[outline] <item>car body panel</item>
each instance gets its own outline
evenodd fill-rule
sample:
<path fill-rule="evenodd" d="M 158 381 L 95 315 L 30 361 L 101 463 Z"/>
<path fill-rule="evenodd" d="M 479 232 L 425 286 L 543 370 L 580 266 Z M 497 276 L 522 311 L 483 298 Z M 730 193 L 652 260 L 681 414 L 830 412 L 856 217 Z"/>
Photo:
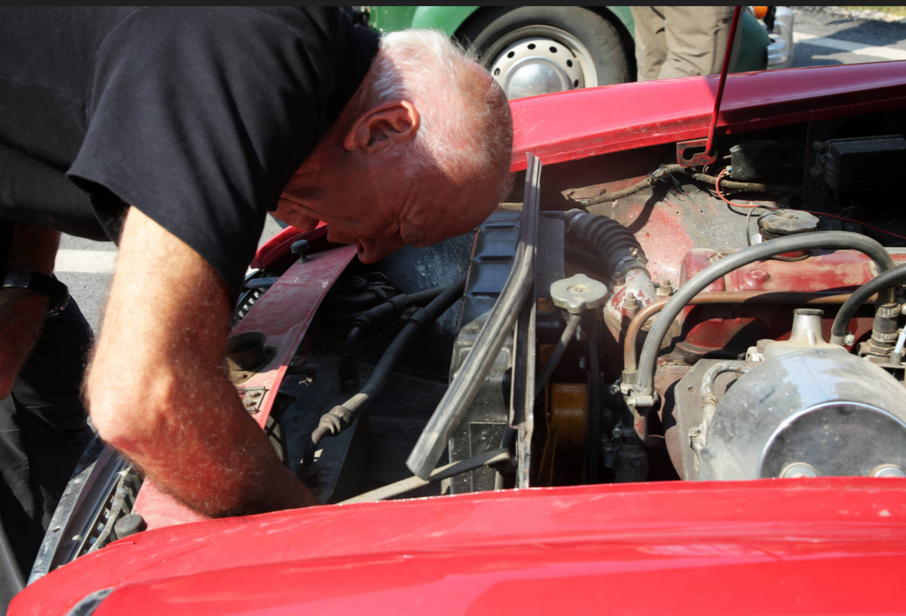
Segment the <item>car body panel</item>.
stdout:
<path fill-rule="evenodd" d="M 725 483 L 665 483 L 536 489 L 351 505 L 339 505 L 204 522 L 143 533 L 117 542 L 32 584 L 14 601 L 12 614 L 65 614 L 80 598 L 102 588 L 117 588 L 96 611 L 97 616 L 122 612 L 183 614 L 308 613 L 404 612 L 489 614 L 512 608 L 537 613 L 567 609 L 583 612 L 652 613 L 666 609 L 680 613 L 839 613 L 899 611 L 899 580 L 906 551 L 906 479 L 826 478 L 809 480 L 765 480 Z M 855 593 L 852 586 L 859 579 L 871 579 L 872 592 Z M 649 591 L 652 575 L 657 575 L 657 592 Z"/>
<path fill-rule="evenodd" d="M 481 7 L 475 6 L 381 6 L 371 7 L 370 25 L 381 32 L 389 32 L 411 28 L 424 28 L 441 30 L 448 36 L 453 36 L 464 22 Z"/>
<path fill-rule="evenodd" d="M 719 76 L 705 76 L 598 87 L 570 92 L 568 97 L 558 93 L 511 101 L 516 129 L 512 162 L 513 170 L 525 169 L 525 153 L 531 151 L 547 165 L 596 155 L 682 140 L 707 137 Z M 728 77 L 717 125 L 718 135 L 854 114 L 856 108 L 864 112 L 895 108 L 906 100 L 906 61 L 853 65 L 827 66 L 732 75 Z"/>

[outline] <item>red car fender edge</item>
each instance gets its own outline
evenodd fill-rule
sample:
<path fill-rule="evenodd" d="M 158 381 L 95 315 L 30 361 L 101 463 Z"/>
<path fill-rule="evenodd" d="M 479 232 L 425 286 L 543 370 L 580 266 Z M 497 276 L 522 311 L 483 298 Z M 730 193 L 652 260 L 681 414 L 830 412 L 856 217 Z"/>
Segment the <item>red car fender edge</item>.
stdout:
<path fill-rule="evenodd" d="M 753 614 L 874 613 L 903 612 L 899 594 L 906 555 L 906 479 L 823 478 L 714 483 L 617 484 L 485 493 L 351 505 L 337 505 L 189 524 L 137 534 L 83 557 L 27 587 L 13 602 L 10 615 L 64 615 L 83 597 L 101 589 L 114 589 L 93 614 L 293 614 L 396 614 L 603 613 Z M 855 590 L 862 580 L 871 587 L 863 593 Z"/>
<path fill-rule="evenodd" d="M 515 132 L 511 171 L 525 170 L 526 152 L 533 152 L 545 165 L 613 152 L 683 140 L 707 137 L 719 75 L 606 86 L 527 98 L 511 101 Z M 814 67 L 731 75 L 727 79 L 716 131 L 718 135 L 903 107 L 906 102 L 906 61 Z"/>

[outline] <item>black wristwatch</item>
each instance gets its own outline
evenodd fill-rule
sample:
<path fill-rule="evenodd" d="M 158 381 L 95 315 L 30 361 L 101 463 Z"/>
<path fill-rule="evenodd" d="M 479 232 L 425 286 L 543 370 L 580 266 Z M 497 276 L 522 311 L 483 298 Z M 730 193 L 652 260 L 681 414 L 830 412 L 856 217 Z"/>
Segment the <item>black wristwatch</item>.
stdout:
<path fill-rule="evenodd" d="M 27 289 L 46 295 L 51 301 L 47 312 L 49 316 L 55 315 L 65 309 L 68 303 L 69 295 L 67 286 L 53 277 L 28 270 L 20 269 L 8 269 L 6 273 L 0 288 L 4 289 L 8 288 Z"/>

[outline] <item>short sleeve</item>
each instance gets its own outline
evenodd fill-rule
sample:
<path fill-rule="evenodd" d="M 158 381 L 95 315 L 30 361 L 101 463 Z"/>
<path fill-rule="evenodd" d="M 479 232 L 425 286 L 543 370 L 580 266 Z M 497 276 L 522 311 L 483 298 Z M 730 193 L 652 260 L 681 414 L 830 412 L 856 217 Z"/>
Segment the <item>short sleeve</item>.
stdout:
<path fill-rule="evenodd" d="M 147 8 L 134 11 L 108 34 L 96 54 L 87 111 L 89 130 L 67 176 L 90 195 L 95 212 L 109 233 L 116 233 L 126 204 L 136 207 L 194 249 L 221 274 L 235 299 L 263 226 L 266 211 L 275 208 L 281 191 L 339 111 L 328 108 L 342 54 L 345 32 L 340 12 L 334 9 L 199 7 L 189 9 Z"/>

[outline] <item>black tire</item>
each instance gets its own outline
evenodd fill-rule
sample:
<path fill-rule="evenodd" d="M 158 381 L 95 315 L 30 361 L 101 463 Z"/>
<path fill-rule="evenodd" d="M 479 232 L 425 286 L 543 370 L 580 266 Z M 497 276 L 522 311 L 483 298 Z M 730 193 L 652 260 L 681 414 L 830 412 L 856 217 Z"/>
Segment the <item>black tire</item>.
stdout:
<path fill-rule="evenodd" d="M 584 85 L 606 85 L 626 82 L 632 79 L 629 55 L 618 30 L 611 22 L 590 10 L 579 7 L 499 7 L 482 9 L 466 22 L 458 34 L 461 41 L 475 48 L 482 63 L 491 70 L 496 60 L 501 61 L 503 52 L 529 37 L 549 38 L 567 46 L 576 57 L 575 41 L 585 47 L 581 69 L 589 74 Z M 503 74 L 494 75 L 502 85 Z M 573 89 L 574 83 L 564 89 Z"/>

